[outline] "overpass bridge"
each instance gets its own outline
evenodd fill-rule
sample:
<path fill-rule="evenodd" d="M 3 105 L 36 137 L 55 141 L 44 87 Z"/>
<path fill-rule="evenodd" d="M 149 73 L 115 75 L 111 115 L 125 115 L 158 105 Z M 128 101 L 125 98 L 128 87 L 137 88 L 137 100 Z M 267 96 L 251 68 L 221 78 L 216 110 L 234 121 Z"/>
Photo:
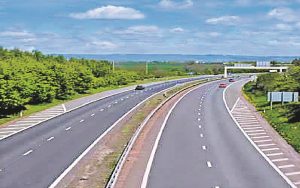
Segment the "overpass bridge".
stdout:
<path fill-rule="evenodd" d="M 228 76 L 228 70 L 232 70 L 236 69 L 241 70 L 245 69 L 248 70 L 276 70 L 277 72 L 280 71 L 278 72 L 283 72 L 284 69 L 285 71 L 289 68 L 287 67 L 260 67 L 252 66 L 246 67 L 230 66 L 225 66 L 224 75 L 225 78 L 229 77 Z"/>

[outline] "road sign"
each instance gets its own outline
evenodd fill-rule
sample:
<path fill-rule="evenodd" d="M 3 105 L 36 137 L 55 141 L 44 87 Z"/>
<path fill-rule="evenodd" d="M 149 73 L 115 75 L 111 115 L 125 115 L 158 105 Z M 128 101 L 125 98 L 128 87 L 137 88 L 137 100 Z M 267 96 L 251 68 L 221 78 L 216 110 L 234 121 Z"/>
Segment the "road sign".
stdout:
<path fill-rule="evenodd" d="M 268 101 L 271 102 L 282 102 L 282 92 L 268 92 Z"/>
<path fill-rule="evenodd" d="M 257 67 L 270 67 L 271 65 L 269 61 L 258 61 L 256 64 Z"/>
<path fill-rule="evenodd" d="M 298 102 L 299 100 L 299 93 L 297 92 L 268 92 L 268 101 L 270 102 L 271 108 L 272 110 L 272 106 L 273 102 L 282 102 L 282 104 L 285 102 Z"/>
<path fill-rule="evenodd" d="M 285 102 L 293 102 L 293 92 L 283 92 L 283 96 L 282 101 Z"/>

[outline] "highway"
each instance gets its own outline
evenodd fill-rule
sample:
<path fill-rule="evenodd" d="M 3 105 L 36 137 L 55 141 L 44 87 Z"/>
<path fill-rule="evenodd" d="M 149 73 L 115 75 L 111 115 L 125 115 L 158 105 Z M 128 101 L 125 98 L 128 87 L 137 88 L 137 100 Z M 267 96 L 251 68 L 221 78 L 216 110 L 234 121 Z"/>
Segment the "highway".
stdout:
<path fill-rule="evenodd" d="M 177 84 L 197 79 L 201 77 L 177 81 L 170 81 L 164 84 L 158 84 L 150 86 L 142 91 L 130 91 L 115 95 L 101 100 L 65 114 L 45 122 L 0 141 L 0 188 L 23 188 L 25 187 L 36 188 L 49 187 L 72 163 L 77 158 L 98 138 L 122 116 L 139 103 L 148 97 L 158 92 L 171 87 Z"/>
<path fill-rule="evenodd" d="M 268 187 L 277 188 L 281 188 L 290 187 L 288 183 L 280 176 L 256 150 L 237 127 L 231 118 L 223 102 L 223 89 L 218 88 L 218 83 L 212 83 L 194 90 L 187 95 L 175 106 L 168 119 L 157 148 L 152 162 L 150 168 L 150 173 L 146 175 L 147 181 L 145 185 L 149 188 L 175 188 L 190 187 L 213 188 L 264 188 Z M 230 91 L 228 101 L 230 109 L 239 96 L 235 94 L 238 93 L 244 81 L 240 81 Z"/>

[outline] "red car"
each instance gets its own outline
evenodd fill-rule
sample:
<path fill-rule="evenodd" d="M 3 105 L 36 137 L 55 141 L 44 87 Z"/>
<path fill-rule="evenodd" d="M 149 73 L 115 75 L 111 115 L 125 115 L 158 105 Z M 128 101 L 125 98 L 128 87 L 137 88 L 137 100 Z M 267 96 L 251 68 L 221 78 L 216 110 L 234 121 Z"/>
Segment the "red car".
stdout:
<path fill-rule="evenodd" d="M 227 84 L 225 83 L 220 83 L 219 86 L 219 88 L 226 88 L 227 86 Z"/>

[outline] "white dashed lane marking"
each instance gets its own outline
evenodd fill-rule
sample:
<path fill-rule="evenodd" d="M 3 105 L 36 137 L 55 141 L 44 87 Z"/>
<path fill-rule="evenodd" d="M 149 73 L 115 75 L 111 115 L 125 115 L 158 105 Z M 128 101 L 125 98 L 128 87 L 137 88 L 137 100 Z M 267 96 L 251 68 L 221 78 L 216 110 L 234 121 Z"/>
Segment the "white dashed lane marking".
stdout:
<path fill-rule="evenodd" d="M 54 139 L 54 137 L 51 137 L 46 140 L 49 141 L 50 141 Z"/>
<path fill-rule="evenodd" d="M 81 121 L 80 119 L 80 122 L 84 122 L 83 118 Z"/>
<path fill-rule="evenodd" d="M 71 127 L 69 127 L 65 129 L 67 131 L 71 129 Z"/>
<path fill-rule="evenodd" d="M 22 155 L 25 156 L 26 156 L 33 152 L 33 150 L 30 150 L 26 152 Z"/>
<path fill-rule="evenodd" d="M 209 161 L 207 161 L 207 164 L 208 168 L 212 168 L 212 163 Z"/>
<path fill-rule="evenodd" d="M 92 117 L 96 114 L 91 114 L 91 118 Z"/>

